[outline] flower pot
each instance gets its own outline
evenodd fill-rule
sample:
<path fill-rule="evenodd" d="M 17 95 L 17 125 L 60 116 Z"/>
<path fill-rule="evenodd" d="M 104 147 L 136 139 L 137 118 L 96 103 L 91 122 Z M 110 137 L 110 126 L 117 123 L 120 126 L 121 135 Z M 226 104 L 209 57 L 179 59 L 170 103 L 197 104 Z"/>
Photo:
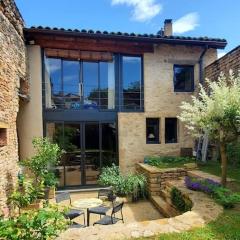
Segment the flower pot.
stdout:
<path fill-rule="evenodd" d="M 32 203 L 25 207 L 21 208 L 21 212 L 24 211 L 34 210 L 39 209 L 43 207 L 43 200 L 37 200 L 33 203 Z"/>
<path fill-rule="evenodd" d="M 46 187 L 44 191 L 45 193 L 45 199 L 54 199 L 55 197 L 55 187 Z"/>

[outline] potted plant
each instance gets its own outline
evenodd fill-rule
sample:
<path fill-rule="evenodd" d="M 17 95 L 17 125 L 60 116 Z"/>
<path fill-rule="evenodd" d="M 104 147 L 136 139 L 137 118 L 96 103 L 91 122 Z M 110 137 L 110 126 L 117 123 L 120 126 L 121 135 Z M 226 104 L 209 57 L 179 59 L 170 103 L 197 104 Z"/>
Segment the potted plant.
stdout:
<path fill-rule="evenodd" d="M 29 180 L 23 179 L 21 183 L 22 185 L 17 188 L 11 195 L 9 199 L 10 202 L 13 206 L 18 208 L 19 212 L 19 214 L 21 210 L 38 209 L 43 206 L 43 202 L 40 200 L 43 196 L 43 189 L 44 187 L 42 182 L 39 186 L 35 186 L 31 180 Z"/>
<path fill-rule="evenodd" d="M 55 198 L 55 188 L 57 184 L 57 182 L 58 182 L 54 173 L 55 172 L 48 172 L 48 173 L 44 175 L 44 181 L 45 191 L 44 189 L 45 195 L 45 199 L 51 199 Z"/>
<path fill-rule="evenodd" d="M 57 183 L 57 181 L 53 171 L 54 167 L 58 164 L 60 157 L 61 153 L 60 149 L 58 145 L 50 142 L 49 139 L 45 138 L 36 138 L 34 139 L 33 140 L 33 146 L 36 152 L 34 156 L 29 159 L 24 160 L 21 164 L 29 170 L 33 175 L 35 185 L 38 186 L 43 182 L 45 189 L 46 196 L 54 197 L 55 187 Z"/>

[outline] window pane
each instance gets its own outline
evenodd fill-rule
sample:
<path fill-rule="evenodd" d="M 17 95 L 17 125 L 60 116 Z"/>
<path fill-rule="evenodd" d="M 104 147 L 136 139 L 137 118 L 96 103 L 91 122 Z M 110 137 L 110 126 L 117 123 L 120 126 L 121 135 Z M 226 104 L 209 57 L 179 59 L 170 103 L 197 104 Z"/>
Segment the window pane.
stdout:
<path fill-rule="evenodd" d="M 64 60 L 63 63 L 63 85 L 65 104 L 65 108 L 78 108 L 76 109 L 80 108 L 80 99 L 79 88 L 80 70 L 80 66 L 78 61 L 70 61 Z"/>
<path fill-rule="evenodd" d="M 63 96 L 61 78 L 61 59 L 51 58 L 45 58 L 45 100 L 46 108 L 60 108 L 64 106 L 64 104 L 62 98 Z"/>
<path fill-rule="evenodd" d="M 99 63 L 100 69 L 100 107 L 103 109 L 114 109 L 115 107 L 115 75 L 114 62 L 101 62 Z"/>
<path fill-rule="evenodd" d="M 177 118 L 166 118 L 165 121 L 165 143 L 177 143 Z"/>
<path fill-rule="evenodd" d="M 159 143 L 159 119 L 157 118 L 149 118 L 147 119 L 146 120 L 146 142 L 149 143 Z"/>
<path fill-rule="evenodd" d="M 190 92 L 194 90 L 194 79 L 193 66 L 174 66 L 174 90 L 177 91 L 181 91 Z"/>
<path fill-rule="evenodd" d="M 116 144 L 116 123 L 103 123 L 102 126 L 102 167 L 110 166 L 114 163 L 117 164 Z"/>
<path fill-rule="evenodd" d="M 141 58 L 139 57 L 123 56 L 122 60 L 123 62 L 122 68 L 123 88 L 123 108 L 128 109 L 140 109 L 141 93 L 141 79 L 142 75 L 141 64 Z"/>
<path fill-rule="evenodd" d="M 94 62 L 83 62 L 83 73 L 84 97 L 84 108 L 87 109 L 93 109 L 98 108 L 99 102 L 99 97 L 98 78 L 98 63 Z"/>

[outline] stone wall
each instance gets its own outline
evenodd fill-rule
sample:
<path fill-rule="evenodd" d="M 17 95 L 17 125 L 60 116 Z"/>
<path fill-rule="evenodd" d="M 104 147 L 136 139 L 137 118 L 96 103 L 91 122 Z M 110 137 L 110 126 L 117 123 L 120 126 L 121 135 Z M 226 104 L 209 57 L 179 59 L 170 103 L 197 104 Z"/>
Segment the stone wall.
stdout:
<path fill-rule="evenodd" d="M 205 68 L 205 77 L 213 81 L 216 81 L 222 71 L 224 74 L 228 74 L 230 69 L 234 71 L 236 74 L 240 69 L 240 46 L 238 46 L 228 53 L 221 58 L 209 65 Z"/>
<path fill-rule="evenodd" d="M 1 0 L 0 5 L 0 78 L 0 138 L 6 138 L 4 144 L 1 144 L 0 149 L 0 210 L 1 212 L 6 205 L 6 200 L 17 179 L 18 167 L 18 144 L 16 124 L 16 120 L 19 107 L 19 98 L 18 94 L 20 89 L 20 81 L 26 78 L 25 47 L 23 37 L 23 26 L 24 24 L 21 16 L 14 2 L 10 0 Z"/>
<path fill-rule="evenodd" d="M 136 165 L 137 172 L 145 175 L 147 180 L 147 190 L 149 195 L 152 196 L 159 196 L 161 192 L 166 186 L 166 182 L 170 180 L 177 180 L 187 175 L 187 169 L 185 168 L 174 168 L 162 169 L 151 166 L 149 165 L 140 163 Z"/>
<path fill-rule="evenodd" d="M 191 101 L 192 93 L 174 92 L 173 83 L 173 64 L 183 64 L 194 65 L 195 94 L 197 93 L 199 81 L 199 66 L 198 61 L 203 49 L 199 47 L 175 46 L 162 44 L 154 48 L 154 53 L 144 53 L 144 113 L 118 113 L 119 154 L 119 163 L 123 172 L 134 170 L 135 163 L 142 162 L 145 156 L 150 155 L 167 155 L 176 156 L 180 155 L 181 148 L 193 148 L 193 140 L 190 136 L 182 123 L 178 121 L 178 143 L 165 144 L 165 117 L 177 117 L 180 113 L 180 109 L 179 107 L 182 101 Z M 155 117 L 160 119 L 160 144 L 146 144 L 146 118 Z M 204 67 L 216 60 L 217 54 L 216 49 L 209 49 L 206 53 L 204 59 Z"/>

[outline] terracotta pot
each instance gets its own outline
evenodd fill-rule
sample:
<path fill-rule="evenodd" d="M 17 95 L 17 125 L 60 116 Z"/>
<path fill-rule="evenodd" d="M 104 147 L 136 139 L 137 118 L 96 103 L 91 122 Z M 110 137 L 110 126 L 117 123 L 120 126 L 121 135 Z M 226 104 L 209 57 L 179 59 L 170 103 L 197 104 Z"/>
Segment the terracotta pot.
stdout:
<path fill-rule="evenodd" d="M 21 212 L 24 211 L 34 210 L 39 209 L 43 207 L 43 200 L 39 200 L 35 201 L 34 203 L 32 203 L 26 207 L 21 208 Z"/>
<path fill-rule="evenodd" d="M 45 190 L 45 199 L 54 199 L 55 197 L 55 187 L 46 187 Z"/>

